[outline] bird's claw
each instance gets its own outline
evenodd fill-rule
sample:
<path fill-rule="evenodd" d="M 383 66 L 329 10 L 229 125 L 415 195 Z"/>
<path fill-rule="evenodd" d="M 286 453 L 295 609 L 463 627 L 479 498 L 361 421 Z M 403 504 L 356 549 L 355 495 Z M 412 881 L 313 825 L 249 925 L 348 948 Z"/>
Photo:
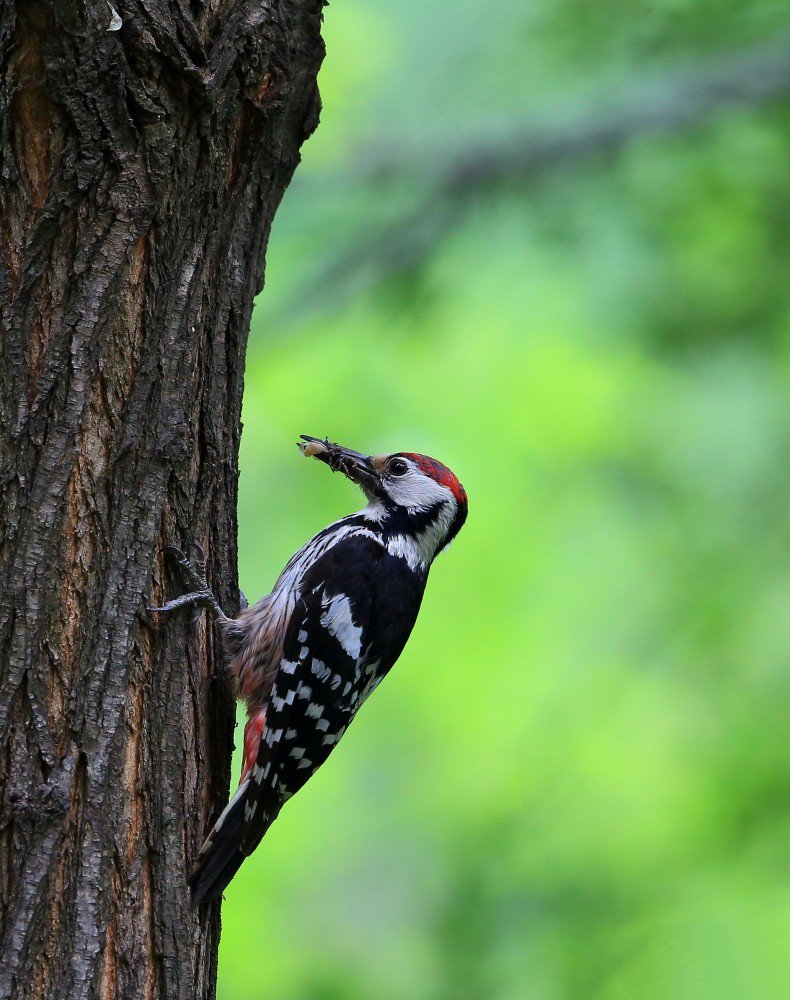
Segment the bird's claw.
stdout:
<path fill-rule="evenodd" d="M 194 608 L 194 613 L 189 621 L 190 625 L 195 624 L 204 608 L 210 610 L 219 621 L 223 622 L 228 620 L 208 584 L 206 577 L 206 556 L 203 548 L 198 542 L 190 542 L 187 547 L 188 555 L 180 548 L 170 545 L 164 547 L 164 552 L 173 559 L 177 566 L 179 575 L 189 591 L 167 602 L 160 607 L 150 606 L 146 609 L 152 613 L 170 613 L 188 607 Z"/>
<path fill-rule="evenodd" d="M 178 568 L 179 574 L 184 582 L 191 591 L 197 592 L 210 590 L 206 578 L 206 556 L 203 548 L 198 542 L 190 542 L 187 547 L 188 556 L 182 549 L 175 546 L 166 546 L 164 552 L 174 560 Z"/>

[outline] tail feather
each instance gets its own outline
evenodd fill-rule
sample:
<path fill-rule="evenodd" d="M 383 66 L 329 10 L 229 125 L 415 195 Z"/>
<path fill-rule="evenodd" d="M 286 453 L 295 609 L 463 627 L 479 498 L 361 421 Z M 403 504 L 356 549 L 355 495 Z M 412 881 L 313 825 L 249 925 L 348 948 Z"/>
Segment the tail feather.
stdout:
<path fill-rule="evenodd" d="M 245 804 L 250 783 L 248 779 L 241 784 L 212 829 L 202 847 L 195 864 L 189 874 L 188 879 L 192 895 L 192 905 L 197 908 L 201 903 L 213 901 L 221 895 L 246 858 L 239 849 L 244 823 Z"/>

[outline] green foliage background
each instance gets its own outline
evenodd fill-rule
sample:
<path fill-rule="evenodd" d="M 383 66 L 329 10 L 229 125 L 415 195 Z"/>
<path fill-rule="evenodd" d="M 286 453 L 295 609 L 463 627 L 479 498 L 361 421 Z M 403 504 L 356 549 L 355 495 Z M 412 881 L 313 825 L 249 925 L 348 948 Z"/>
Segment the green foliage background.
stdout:
<path fill-rule="evenodd" d="M 265 293 L 254 315 L 245 398 L 240 517 L 241 584 L 251 600 L 268 590 L 287 557 L 315 531 L 361 502 L 346 482 L 299 458 L 293 443 L 300 432 L 324 435 L 362 450 L 424 450 L 456 470 L 470 496 L 469 524 L 432 573 L 421 618 L 404 655 L 327 764 L 283 814 L 227 892 L 220 960 L 220 1000 L 455 998 L 758 1000 L 790 996 L 790 565 L 790 394 L 788 100 L 714 110 L 691 129 L 635 135 L 616 149 L 480 186 L 459 203 L 431 188 L 436 173 L 467 149 L 560 122 L 606 93 L 627 100 L 644 79 L 693 70 L 790 29 L 790 18 L 771 0 L 513 1 L 501 4 L 336 0 L 326 12 L 327 61 L 320 77 L 325 111 L 274 226 Z M 416 251 L 408 243 L 382 263 L 366 245 L 371 233 L 414 213 L 453 213 Z M 370 165 L 395 163 L 383 184 Z"/>

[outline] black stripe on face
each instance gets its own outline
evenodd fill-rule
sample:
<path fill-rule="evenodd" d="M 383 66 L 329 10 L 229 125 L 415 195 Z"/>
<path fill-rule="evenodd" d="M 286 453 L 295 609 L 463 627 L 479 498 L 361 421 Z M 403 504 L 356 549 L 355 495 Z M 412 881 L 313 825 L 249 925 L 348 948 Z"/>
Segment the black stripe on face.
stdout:
<path fill-rule="evenodd" d="M 384 526 L 385 531 L 388 536 L 402 534 L 417 537 L 436 520 L 445 502 L 440 501 L 422 510 L 410 511 L 406 508 L 398 506 L 390 507 Z"/>

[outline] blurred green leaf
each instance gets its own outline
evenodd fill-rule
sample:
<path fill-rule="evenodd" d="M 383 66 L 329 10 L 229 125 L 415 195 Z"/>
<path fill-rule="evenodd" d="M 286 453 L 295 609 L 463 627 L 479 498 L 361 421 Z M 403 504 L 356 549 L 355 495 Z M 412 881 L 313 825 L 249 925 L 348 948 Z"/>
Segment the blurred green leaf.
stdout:
<path fill-rule="evenodd" d="M 265 293 L 254 316 L 246 381 L 240 508 L 240 581 L 250 599 L 268 590 L 285 561 L 313 532 L 359 503 L 347 483 L 300 459 L 293 443 L 302 431 L 378 451 L 413 449 L 436 455 L 456 470 L 471 496 L 469 524 L 432 573 L 420 621 L 400 662 L 326 765 L 287 808 L 229 889 L 223 909 L 220 1000 L 535 998 L 539 1000 L 763 1000 L 785 996 L 790 975 L 790 755 L 787 750 L 790 646 L 790 281 L 790 125 L 787 102 L 727 112 L 684 133 L 641 137 L 597 159 L 542 173 L 527 188 L 497 183 L 475 196 L 454 224 L 431 236 L 426 256 L 379 287 L 364 282 L 340 312 L 317 300 L 307 322 L 297 326 L 276 309 L 318 270 L 328 247 L 339 258 L 369 231 L 411 212 L 416 181 L 337 192 L 330 181 L 364 143 L 388 128 L 420 149 L 466 144 L 484 119 L 493 134 L 550 101 L 577 101 L 604 86 L 636 87 L 646 71 L 772 38 L 790 27 L 786 14 L 766 0 L 591 5 L 574 0 L 499 5 L 373 2 L 329 6 L 324 119 L 274 225 Z"/>

